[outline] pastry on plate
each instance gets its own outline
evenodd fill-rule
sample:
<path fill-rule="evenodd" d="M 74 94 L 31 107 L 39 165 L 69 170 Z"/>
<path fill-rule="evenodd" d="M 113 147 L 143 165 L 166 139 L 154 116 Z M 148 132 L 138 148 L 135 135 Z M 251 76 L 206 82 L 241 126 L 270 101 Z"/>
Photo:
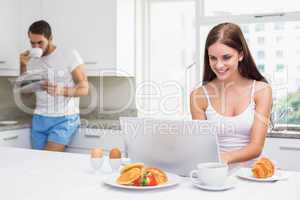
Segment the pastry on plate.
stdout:
<path fill-rule="evenodd" d="M 120 173 L 122 174 L 127 171 L 133 168 L 137 168 L 142 169 L 144 168 L 144 164 L 142 163 L 132 163 L 134 164 L 129 164 L 124 166 L 121 170 Z"/>
<path fill-rule="evenodd" d="M 273 176 L 275 172 L 275 167 L 272 161 L 269 159 L 265 157 L 263 157 L 261 158 L 255 162 L 252 168 L 252 175 L 257 178 L 267 178 Z"/>
<path fill-rule="evenodd" d="M 140 179 L 142 173 L 140 172 L 143 171 L 139 168 L 132 168 L 124 172 L 118 177 L 117 182 L 118 184 L 125 185 L 133 185 L 133 184 L 136 180 Z"/>
<path fill-rule="evenodd" d="M 117 183 L 122 185 L 139 186 L 154 186 L 163 184 L 167 182 L 168 178 L 165 172 L 162 170 L 158 168 L 152 167 L 145 167 L 143 163 L 135 163 L 124 166 L 120 171 L 120 175 L 117 179 L 116 181 Z"/>
<path fill-rule="evenodd" d="M 162 184 L 167 182 L 168 180 L 168 178 L 164 171 L 161 170 L 161 169 L 153 167 L 149 167 L 145 169 L 146 174 L 148 172 L 153 174 L 155 178 L 158 183 L 158 184 Z"/>

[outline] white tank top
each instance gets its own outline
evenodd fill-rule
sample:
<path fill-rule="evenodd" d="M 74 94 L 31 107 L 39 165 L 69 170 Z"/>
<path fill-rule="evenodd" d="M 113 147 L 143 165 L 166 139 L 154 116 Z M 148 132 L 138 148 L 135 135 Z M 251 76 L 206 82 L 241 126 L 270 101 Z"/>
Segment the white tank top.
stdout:
<path fill-rule="evenodd" d="M 204 85 L 203 89 L 208 102 L 208 106 L 205 112 L 206 114 L 207 120 L 217 121 L 218 125 L 217 134 L 220 152 L 227 152 L 231 151 L 238 150 L 246 146 L 250 141 L 251 128 L 254 120 L 255 108 L 254 96 L 255 86 L 255 79 L 252 85 L 251 92 L 250 103 L 244 111 L 238 115 L 234 116 L 225 116 L 218 113 L 213 107 L 210 100 L 208 93 Z M 252 165 L 255 160 L 251 160 L 246 162 L 240 163 L 238 165 L 246 166 L 248 167 L 252 166 Z"/>

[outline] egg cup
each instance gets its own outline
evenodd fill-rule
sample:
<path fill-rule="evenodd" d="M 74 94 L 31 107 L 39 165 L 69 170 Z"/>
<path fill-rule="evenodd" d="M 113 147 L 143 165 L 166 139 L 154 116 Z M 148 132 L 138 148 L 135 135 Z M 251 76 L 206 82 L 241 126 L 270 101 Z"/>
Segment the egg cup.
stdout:
<path fill-rule="evenodd" d="M 91 156 L 90 161 L 90 163 L 94 171 L 94 173 L 97 173 L 101 168 L 104 160 L 103 157 L 99 158 L 92 158 Z"/>
<path fill-rule="evenodd" d="M 117 159 L 110 158 L 109 161 L 112 171 L 112 172 L 116 172 L 120 170 L 119 169 L 121 165 L 121 158 L 115 158 Z"/>

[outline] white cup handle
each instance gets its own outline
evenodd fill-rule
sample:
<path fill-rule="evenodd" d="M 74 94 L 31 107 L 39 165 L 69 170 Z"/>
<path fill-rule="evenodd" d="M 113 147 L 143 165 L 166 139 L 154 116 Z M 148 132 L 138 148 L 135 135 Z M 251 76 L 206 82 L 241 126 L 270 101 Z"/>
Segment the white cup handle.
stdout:
<path fill-rule="evenodd" d="M 193 184 L 199 184 L 200 182 L 199 177 L 198 179 L 199 174 L 197 170 L 192 170 L 190 173 L 190 180 L 191 180 Z M 197 178 L 194 178 L 194 175 L 197 175 Z"/>

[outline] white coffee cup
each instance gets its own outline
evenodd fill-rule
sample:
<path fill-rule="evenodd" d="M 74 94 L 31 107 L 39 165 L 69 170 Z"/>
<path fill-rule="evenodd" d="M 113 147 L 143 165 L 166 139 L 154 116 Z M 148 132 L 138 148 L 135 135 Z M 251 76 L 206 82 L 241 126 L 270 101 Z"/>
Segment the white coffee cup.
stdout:
<path fill-rule="evenodd" d="M 30 54 L 31 57 L 34 58 L 40 58 L 42 56 L 43 52 L 44 51 L 40 48 L 36 48 L 38 47 L 34 48 L 33 48 L 29 50 Z"/>
<path fill-rule="evenodd" d="M 194 170 L 190 172 L 190 177 L 191 181 L 195 184 L 201 184 L 209 186 L 223 186 L 225 183 L 228 177 L 228 165 L 224 163 L 212 162 L 208 163 L 201 163 L 197 165 L 197 170 Z"/>

